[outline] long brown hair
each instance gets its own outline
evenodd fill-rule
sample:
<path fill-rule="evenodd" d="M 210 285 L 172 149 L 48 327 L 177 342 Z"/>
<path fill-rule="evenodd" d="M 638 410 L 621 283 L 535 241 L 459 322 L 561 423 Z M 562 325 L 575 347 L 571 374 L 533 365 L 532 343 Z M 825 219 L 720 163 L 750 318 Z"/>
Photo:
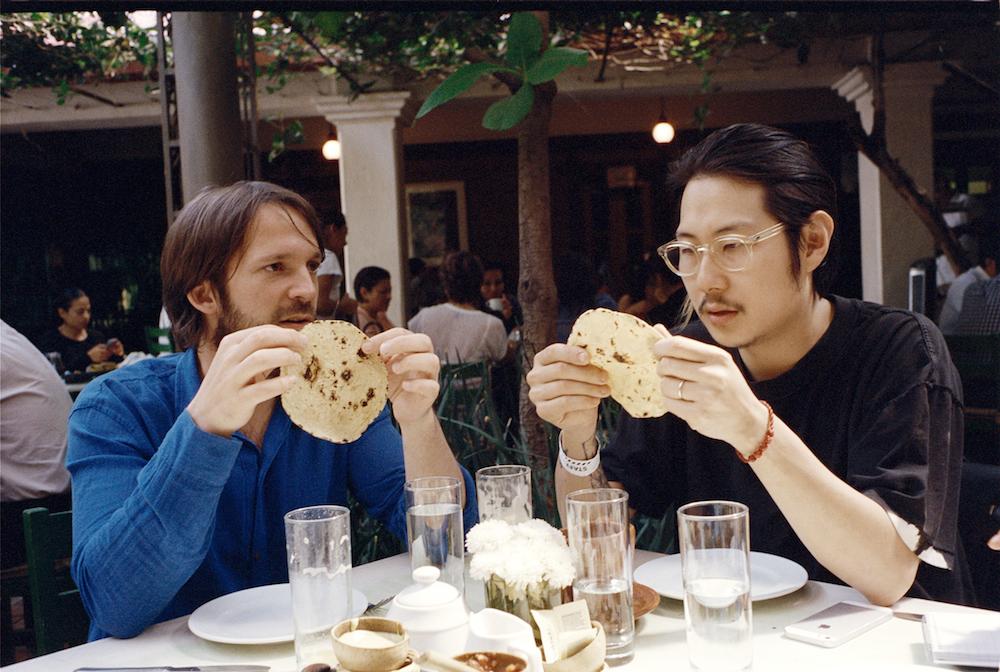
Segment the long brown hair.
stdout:
<path fill-rule="evenodd" d="M 184 349 L 197 345 L 202 336 L 205 325 L 203 314 L 188 302 L 187 293 L 207 279 L 221 296 L 225 295 L 226 272 L 229 262 L 245 250 L 248 232 L 258 211 L 264 205 L 275 204 L 293 209 L 304 218 L 312 230 L 318 245 L 321 238 L 319 220 L 313 207 L 300 195 L 274 184 L 258 181 L 241 181 L 225 187 L 206 187 L 185 206 L 167 232 L 161 259 L 161 273 L 163 284 L 163 303 L 172 324 L 173 337 L 178 348 Z"/>

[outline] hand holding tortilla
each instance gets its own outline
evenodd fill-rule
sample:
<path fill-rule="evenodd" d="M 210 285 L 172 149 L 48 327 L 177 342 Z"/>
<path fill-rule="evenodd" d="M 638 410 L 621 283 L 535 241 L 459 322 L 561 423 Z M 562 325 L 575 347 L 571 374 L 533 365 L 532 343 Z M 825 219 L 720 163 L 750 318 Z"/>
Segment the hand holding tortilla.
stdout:
<path fill-rule="evenodd" d="M 668 410 L 667 402 L 660 390 L 660 381 L 657 375 L 657 358 L 652 347 L 666 336 L 636 316 L 600 308 L 584 312 L 575 322 L 567 344 L 583 347 L 589 354 L 591 364 L 607 372 L 612 397 L 632 416 L 638 418 L 663 416 Z"/>
<path fill-rule="evenodd" d="M 273 325 L 260 325 L 228 334 L 221 340 L 195 396 L 187 406 L 190 416 L 203 431 L 229 437 L 248 422 L 259 404 L 279 395 L 294 381 L 286 376 L 272 378 L 266 377 L 276 368 L 302 362 L 299 352 L 305 347 L 305 339 L 296 331 Z"/>
<path fill-rule="evenodd" d="M 676 336 L 656 342 L 653 351 L 656 357 L 659 388 L 669 411 L 687 422 L 690 428 L 702 435 L 727 442 L 744 455 L 751 454 L 767 426 L 768 412 L 754 394 L 732 356 L 725 349 L 686 337 Z"/>
<path fill-rule="evenodd" d="M 282 395 L 282 403 L 290 419 L 297 425 L 312 435 L 337 443 L 346 443 L 358 439 L 385 406 L 388 390 L 388 376 L 385 364 L 379 356 L 365 352 L 361 347 L 368 339 L 359 329 L 347 322 L 331 320 L 312 321 L 299 332 L 308 338 L 309 343 L 299 362 L 282 366 L 282 376 L 294 376 L 296 380 Z"/>
<path fill-rule="evenodd" d="M 388 396 L 392 404 L 394 417 L 401 425 L 425 416 L 434 418 L 433 405 L 439 392 L 438 375 L 441 362 L 434 352 L 431 340 L 427 335 L 415 333 L 403 328 L 393 328 L 369 338 L 363 346 L 365 352 L 378 353 L 386 364 L 388 375 Z"/>

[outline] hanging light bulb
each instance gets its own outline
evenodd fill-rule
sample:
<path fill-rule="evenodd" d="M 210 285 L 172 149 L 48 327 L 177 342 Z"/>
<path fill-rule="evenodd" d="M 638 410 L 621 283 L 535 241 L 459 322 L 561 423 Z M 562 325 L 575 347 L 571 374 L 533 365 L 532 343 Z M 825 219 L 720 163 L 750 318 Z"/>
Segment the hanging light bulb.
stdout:
<path fill-rule="evenodd" d="M 659 118 L 652 130 L 652 136 L 655 141 L 660 144 L 665 144 L 671 142 L 675 136 L 675 129 L 666 118 L 664 101 L 661 97 L 661 106 Z"/>
<path fill-rule="evenodd" d="M 331 161 L 335 161 L 341 159 L 341 145 L 335 134 L 333 126 L 331 124 L 327 140 L 324 143 L 322 147 L 322 153 L 325 159 Z"/>

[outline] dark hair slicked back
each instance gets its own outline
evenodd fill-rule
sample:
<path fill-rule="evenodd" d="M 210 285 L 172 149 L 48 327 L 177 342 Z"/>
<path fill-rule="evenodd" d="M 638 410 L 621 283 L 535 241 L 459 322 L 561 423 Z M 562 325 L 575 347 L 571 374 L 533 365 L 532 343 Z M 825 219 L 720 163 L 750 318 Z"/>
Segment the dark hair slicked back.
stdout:
<path fill-rule="evenodd" d="M 799 252 L 800 231 L 813 213 L 822 209 L 837 221 L 837 191 L 835 183 L 806 142 L 783 130 L 759 124 L 735 124 L 714 132 L 686 153 L 671 166 L 669 185 L 679 192 L 692 180 L 701 177 L 724 177 L 761 186 L 765 193 L 765 207 L 771 215 L 786 225 L 786 234 L 792 257 L 792 272 L 797 277 L 801 267 Z M 836 244 L 839 237 L 835 234 L 825 260 L 813 273 L 813 288 L 820 296 L 828 292 L 836 272 Z"/>

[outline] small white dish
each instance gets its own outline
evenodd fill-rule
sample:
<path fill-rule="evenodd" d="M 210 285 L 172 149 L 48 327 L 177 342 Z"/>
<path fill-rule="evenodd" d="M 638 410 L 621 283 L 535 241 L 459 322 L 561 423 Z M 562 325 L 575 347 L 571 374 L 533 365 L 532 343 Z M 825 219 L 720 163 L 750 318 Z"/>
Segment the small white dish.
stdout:
<path fill-rule="evenodd" d="M 750 551 L 751 579 L 751 600 L 756 601 L 771 599 L 792 593 L 802 587 L 808 580 L 808 574 L 802 566 L 792 560 L 766 553 Z M 684 596 L 680 554 L 673 554 L 651 560 L 636 568 L 633 574 L 634 580 L 652 588 L 665 597 L 683 601 Z"/>
<path fill-rule="evenodd" d="M 201 606 L 192 613 L 188 620 L 188 629 L 198 637 L 213 642 L 233 644 L 270 644 L 294 641 L 294 628 L 290 588 L 288 582 L 252 588 L 221 596 Z M 352 606 L 351 617 L 360 616 L 368 606 L 367 597 L 355 588 L 352 592 Z M 330 625 L 331 629 L 341 619 L 336 619 Z"/>

